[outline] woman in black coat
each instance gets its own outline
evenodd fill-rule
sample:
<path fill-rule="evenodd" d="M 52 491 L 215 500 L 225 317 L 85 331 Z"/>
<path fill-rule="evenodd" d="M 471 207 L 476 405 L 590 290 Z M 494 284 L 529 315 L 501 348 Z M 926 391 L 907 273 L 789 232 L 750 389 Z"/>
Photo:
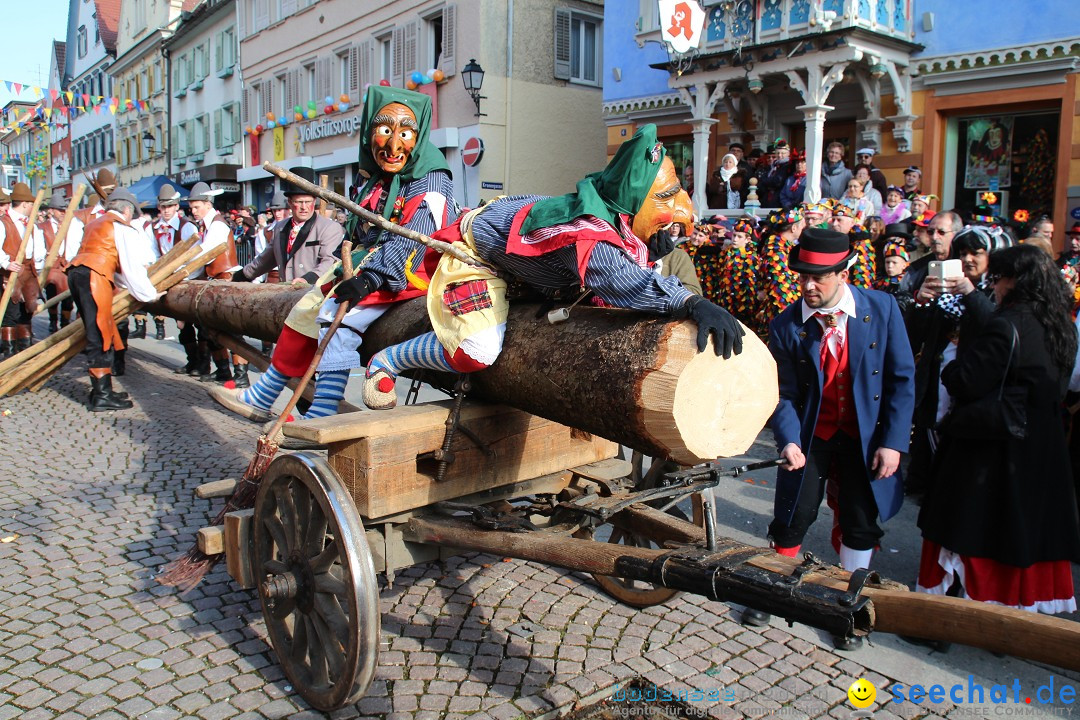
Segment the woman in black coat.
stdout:
<path fill-rule="evenodd" d="M 967 598 L 1047 613 L 1076 611 L 1070 562 L 1080 561 L 1080 527 L 1061 417 L 1061 403 L 1075 357 L 1078 336 L 1071 321 L 1065 287 L 1051 259 L 1038 248 L 1022 245 L 991 254 L 989 270 L 999 308 L 977 336 L 961 336 L 956 359 L 942 370 L 941 381 L 954 400 L 952 409 L 942 424 L 942 442 L 935 463 L 935 476 L 918 519 L 924 538 L 918 590 L 944 595 L 958 578 Z M 1024 439 L 991 437 L 983 414 L 972 417 L 971 404 L 997 396 L 1019 393 L 1018 405 L 1027 413 Z"/>

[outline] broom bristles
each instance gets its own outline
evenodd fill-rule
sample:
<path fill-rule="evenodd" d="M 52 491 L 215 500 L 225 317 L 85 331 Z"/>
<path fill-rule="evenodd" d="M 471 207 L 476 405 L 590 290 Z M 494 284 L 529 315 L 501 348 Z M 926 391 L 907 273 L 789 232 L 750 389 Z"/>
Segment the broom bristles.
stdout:
<path fill-rule="evenodd" d="M 264 435 L 258 439 L 256 452 L 242 478 L 212 523 L 213 527 L 223 524 L 227 513 L 254 507 L 255 502 L 261 481 L 278 448 L 277 444 L 272 442 Z M 166 565 L 156 579 L 159 584 L 177 588 L 182 592 L 192 590 L 224 555 L 206 555 L 194 544 L 184 555 Z"/>

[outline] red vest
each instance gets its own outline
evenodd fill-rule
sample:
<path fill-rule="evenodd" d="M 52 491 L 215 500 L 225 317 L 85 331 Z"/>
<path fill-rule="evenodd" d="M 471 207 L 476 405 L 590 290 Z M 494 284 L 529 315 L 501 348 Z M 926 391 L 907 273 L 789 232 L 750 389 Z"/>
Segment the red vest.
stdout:
<path fill-rule="evenodd" d="M 852 388 L 852 380 L 849 369 L 848 338 L 845 337 L 838 360 L 832 353 L 827 351 L 824 367 L 822 371 L 824 380 L 817 422 L 814 433 L 815 439 L 830 440 L 839 429 L 855 439 L 859 439 L 859 430 Z"/>

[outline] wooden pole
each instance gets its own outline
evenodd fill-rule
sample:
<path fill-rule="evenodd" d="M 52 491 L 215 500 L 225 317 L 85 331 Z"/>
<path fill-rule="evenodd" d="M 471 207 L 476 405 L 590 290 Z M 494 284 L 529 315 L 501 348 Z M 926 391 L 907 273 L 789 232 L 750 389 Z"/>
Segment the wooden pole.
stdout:
<path fill-rule="evenodd" d="M 327 202 L 325 197 L 319 196 L 319 205 L 318 210 L 319 214 L 325 217 L 330 217 L 327 208 Z M 329 178 L 327 174 L 322 174 L 319 176 L 320 180 L 320 188 L 325 191 L 329 189 Z"/>
<path fill-rule="evenodd" d="M 493 268 L 477 260 L 458 248 L 423 234 L 395 224 L 340 195 L 329 190 L 321 188 L 287 170 L 264 161 L 263 168 L 286 182 L 290 182 L 317 197 L 333 203 L 357 215 L 366 222 L 374 224 L 382 229 L 415 241 L 444 254 L 449 254 L 469 265 L 482 268 L 498 276 L 498 272 Z"/>
<path fill-rule="evenodd" d="M 86 185 L 80 183 L 76 188 L 67 208 L 63 219 L 54 238 L 53 246 L 49 249 L 43 268 L 38 278 L 39 286 L 44 287 L 49 273 L 58 256 L 60 248 L 63 244 L 70 225 L 74 217 L 74 213 L 78 206 L 86 190 Z"/>
<path fill-rule="evenodd" d="M 24 261 L 26 248 L 31 239 L 36 228 L 35 224 L 40 206 L 44 200 L 45 190 L 44 185 L 37 193 L 18 252 L 12 262 L 21 265 Z M 9 273 L 8 281 L 0 298 L 0 319 L 5 314 L 16 286 L 19 282 L 19 274 Z"/>

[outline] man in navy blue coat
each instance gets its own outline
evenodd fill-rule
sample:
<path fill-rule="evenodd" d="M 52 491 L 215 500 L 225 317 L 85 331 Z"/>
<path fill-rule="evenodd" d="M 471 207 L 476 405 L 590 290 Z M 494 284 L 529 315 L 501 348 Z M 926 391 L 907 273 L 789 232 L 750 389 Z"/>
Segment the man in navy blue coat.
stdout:
<path fill-rule="evenodd" d="M 783 555 L 796 556 L 821 503 L 831 468 L 838 481 L 838 516 L 842 537 L 840 560 L 847 571 L 868 567 L 872 552 L 883 534 L 876 519 L 886 520 L 896 514 L 902 504 L 903 492 L 898 470 L 901 453 L 908 450 L 914 401 L 914 361 L 900 311 L 892 295 L 848 285 L 848 270 L 856 255 L 844 233 L 808 227 L 789 256 L 789 268 L 798 273 L 802 299 L 788 306 L 770 325 L 769 347 L 777 363 L 780 398 L 770 422 L 781 457 L 788 461 L 778 472 L 773 521 L 768 530 L 775 549 Z M 749 610 L 743 620 L 749 624 L 765 624 L 769 616 Z M 837 639 L 838 649 L 857 648 L 856 639 Z"/>

